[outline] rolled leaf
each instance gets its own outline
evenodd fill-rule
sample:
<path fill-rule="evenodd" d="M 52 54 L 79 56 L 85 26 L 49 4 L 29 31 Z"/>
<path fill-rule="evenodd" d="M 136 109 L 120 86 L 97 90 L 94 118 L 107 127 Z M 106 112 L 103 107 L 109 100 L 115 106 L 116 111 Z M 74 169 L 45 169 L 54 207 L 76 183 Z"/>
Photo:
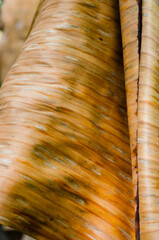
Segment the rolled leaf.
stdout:
<path fill-rule="evenodd" d="M 134 190 L 136 201 L 136 205 L 135 209 L 136 213 L 136 239 L 147 240 L 156 240 L 159 235 L 159 224 L 158 199 L 159 195 L 158 188 L 159 182 L 158 178 L 159 168 L 159 103 L 158 94 L 159 84 L 158 80 L 159 74 L 159 65 L 158 61 L 159 57 L 158 49 L 159 45 L 159 30 L 158 32 L 159 21 L 158 17 L 159 13 L 159 6 L 158 2 L 154 0 L 150 1 L 146 0 L 140 1 L 126 1 L 120 0 L 120 7 L 121 23 L 123 46 L 127 97 L 127 101 L 129 125 L 130 138 L 133 168 L 133 176 Z"/>
<path fill-rule="evenodd" d="M 140 238 L 139 237 L 139 207 L 138 186 L 138 172 L 137 149 L 137 142 L 138 128 L 137 124 L 138 118 L 138 109 L 139 75 L 140 47 L 141 49 L 141 23 L 142 25 L 141 18 L 141 1 L 131 0 L 126 1 L 124 0 L 119 0 L 120 8 L 121 30 L 122 37 L 123 57 L 124 65 L 125 81 L 127 101 L 127 106 L 128 120 L 130 140 L 131 157 L 132 161 L 133 183 L 134 188 L 135 208 L 135 215 L 136 239 Z"/>
<path fill-rule="evenodd" d="M 159 91 L 159 51 L 158 53 L 159 45 L 159 2 L 154 0 L 150 1 L 146 0 L 143 0 L 142 7 L 142 38 L 141 53 L 140 72 L 139 89 L 138 112 L 138 155 L 139 177 L 139 208 L 140 224 L 141 240 L 154 240 L 158 239 L 159 233 L 159 163 Z"/>
<path fill-rule="evenodd" d="M 40 240 L 66 239 L 73 240 L 99 240 L 112 239 L 117 240 L 134 239 L 134 214 L 133 191 L 126 108 L 124 82 L 118 1 L 114 0 L 101 1 L 63 0 L 53 1 L 45 0 L 40 9 L 32 30 L 20 56 L 7 77 L 0 91 L 0 222 L 17 229 Z"/>

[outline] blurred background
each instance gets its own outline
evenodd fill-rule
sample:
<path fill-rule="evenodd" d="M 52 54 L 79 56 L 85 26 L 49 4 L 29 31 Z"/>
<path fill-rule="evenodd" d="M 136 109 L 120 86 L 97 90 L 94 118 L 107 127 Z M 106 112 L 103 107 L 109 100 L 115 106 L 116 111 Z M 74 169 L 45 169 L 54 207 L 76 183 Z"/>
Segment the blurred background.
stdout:
<path fill-rule="evenodd" d="M 5 78 L 10 68 L 15 62 L 21 51 L 29 31 L 35 14 L 39 4 L 40 0 L 0 0 L 0 86 Z M 0 225 L 0 240 L 33 240 L 33 239 L 8 227 Z"/>
<path fill-rule="evenodd" d="M 39 4 L 40 0 L 0 0 L 0 80 L 2 83 L 4 79 L 10 68 L 14 63 L 16 59 L 19 55 L 23 46 L 29 31 L 36 11 Z"/>

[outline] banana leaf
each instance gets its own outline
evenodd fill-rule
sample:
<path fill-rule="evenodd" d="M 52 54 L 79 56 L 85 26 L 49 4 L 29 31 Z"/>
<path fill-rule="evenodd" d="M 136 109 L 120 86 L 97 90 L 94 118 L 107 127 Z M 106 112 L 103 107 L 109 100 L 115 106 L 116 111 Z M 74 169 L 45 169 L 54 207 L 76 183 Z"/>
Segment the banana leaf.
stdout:
<path fill-rule="evenodd" d="M 158 15 L 159 13 L 159 5 L 158 1 L 138 0 L 140 1 L 126 1 L 120 0 L 120 7 L 121 27 L 123 47 L 125 76 L 127 97 L 127 107 L 129 123 L 130 145 L 131 151 L 133 178 L 134 187 L 135 207 L 136 239 L 149 240 L 149 239 L 156 240 L 159 235 L 159 214 L 158 210 L 159 202 L 158 203 L 159 193 L 158 189 L 159 183 L 158 179 L 159 173 L 159 103 L 158 99 L 159 81 L 159 65 L 158 61 L 159 57 L 158 49 L 159 33 L 158 29 L 159 23 Z"/>
<path fill-rule="evenodd" d="M 138 136 L 137 140 L 138 144 L 138 156 L 139 178 L 139 207 L 140 225 L 141 239 L 146 240 L 150 239 L 155 240 L 158 238 L 159 234 L 159 174 L 159 50 L 159 28 L 158 30 L 159 22 L 159 1 L 154 1 L 143 0 L 142 7 L 142 36 L 141 53 L 139 81 L 138 113 Z"/>
<path fill-rule="evenodd" d="M 118 0 L 91 1 L 73 0 L 58 0 L 52 1 L 46 0 L 41 2 L 30 32 L 21 54 L 7 76 L 0 91 L 0 222 L 27 234 L 39 240 L 53 239 L 100 240 L 112 239 L 117 240 L 131 239 L 156 240 L 158 228 L 157 199 L 157 194 L 158 120 L 157 96 L 158 56 L 157 47 L 158 41 L 157 28 L 159 8 L 155 0 L 150 3 L 146 1 L 120 1 L 120 9 Z M 150 39 L 149 34 L 150 29 L 154 37 Z"/>

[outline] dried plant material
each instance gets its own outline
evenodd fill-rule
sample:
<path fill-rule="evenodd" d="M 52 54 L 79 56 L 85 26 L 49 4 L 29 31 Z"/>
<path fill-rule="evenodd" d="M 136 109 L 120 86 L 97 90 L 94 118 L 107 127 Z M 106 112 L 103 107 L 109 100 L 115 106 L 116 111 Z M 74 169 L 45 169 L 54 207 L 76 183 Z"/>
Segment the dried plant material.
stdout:
<path fill-rule="evenodd" d="M 128 1 L 120 0 L 120 6 L 121 24 L 124 55 L 126 85 L 129 126 L 133 171 L 134 192 L 136 201 L 136 205 L 135 209 L 136 213 L 136 239 L 147 240 L 156 240 L 159 235 L 159 223 L 158 200 L 159 194 L 158 190 L 159 182 L 158 178 L 159 168 L 159 101 L 158 97 L 159 83 L 159 65 L 158 61 L 159 57 L 158 49 L 159 41 L 159 30 L 158 32 L 159 21 L 158 17 L 159 13 L 159 7 L 158 2 L 154 0 L 150 1 L 146 0 L 141 1 Z"/>
<path fill-rule="evenodd" d="M 159 224 L 158 204 L 159 116 L 158 85 L 159 69 L 158 62 L 159 56 L 158 49 L 159 39 L 158 25 L 159 6 L 156 0 L 131 0 L 112 0 L 92 0 L 88 1 L 80 0 L 42 0 L 33 23 L 31 31 L 20 56 L 8 75 L 1 89 L 0 96 L 1 117 L 0 122 L 0 222 L 25 233 L 39 240 L 62 240 L 66 239 L 73 240 L 112 240 L 156 240 L 158 236 Z M 126 106 L 126 96 L 129 128 L 128 132 Z M 120 25 L 119 16 L 121 20 L 121 30 Z M 124 69 L 122 62 L 124 59 Z"/>
<path fill-rule="evenodd" d="M 138 155 L 139 177 L 139 202 L 140 228 L 141 240 L 154 240 L 158 239 L 159 233 L 159 163 L 159 93 L 158 95 L 159 89 L 159 33 L 159 2 L 154 0 L 150 1 L 146 0 L 143 0 L 142 7 L 142 38 L 141 53 L 140 72 L 139 89 L 138 112 Z"/>
<path fill-rule="evenodd" d="M 1 106 L 0 133 L 1 159 L 0 204 L 1 212 L 0 221 L 28 234 L 37 239 L 66 239 L 97 240 L 114 239 L 119 240 L 134 239 L 134 215 L 133 192 L 126 109 L 119 16 L 118 1 L 84 1 L 80 0 L 52 1 L 46 0 L 43 4 L 35 21 L 34 26 L 20 56 L 10 72 L 2 87 L 0 98 Z"/>
<path fill-rule="evenodd" d="M 137 150 L 137 141 L 138 129 L 137 124 L 138 118 L 137 114 L 138 110 L 138 96 L 139 72 L 139 68 L 141 41 L 141 1 L 131 0 L 126 1 L 124 0 L 120 0 L 120 8 L 121 28 L 123 51 L 123 55 L 125 75 L 125 79 L 127 102 L 127 108 L 129 128 L 130 141 L 131 157 L 132 161 L 133 183 L 134 187 L 135 207 L 136 236 L 137 240 L 139 237 L 139 208 L 138 185 L 138 173 Z"/>

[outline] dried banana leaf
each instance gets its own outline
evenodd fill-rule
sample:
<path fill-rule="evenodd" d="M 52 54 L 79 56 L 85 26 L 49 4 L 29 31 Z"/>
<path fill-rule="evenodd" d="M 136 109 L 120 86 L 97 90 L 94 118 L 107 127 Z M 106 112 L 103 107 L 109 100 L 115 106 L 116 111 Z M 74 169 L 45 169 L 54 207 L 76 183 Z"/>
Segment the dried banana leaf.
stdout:
<path fill-rule="evenodd" d="M 40 240 L 66 239 L 87 240 L 101 240 L 112 239 L 116 240 L 135 239 L 133 191 L 132 177 L 127 120 L 124 82 L 118 1 L 107 0 L 103 1 L 62 0 L 54 1 L 45 0 L 39 11 L 32 30 L 20 56 L 5 80 L 0 93 L 0 210 L 0 222 L 17 229 Z"/>
<path fill-rule="evenodd" d="M 123 55 L 124 66 L 125 78 L 125 82 L 127 101 L 127 106 L 128 120 L 130 140 L 131 157 L 132 161 L 133 183 L 134 187 L 135 209 L 135 217 L 136 239 L 139 239 L 139 208 L 138 185 L 138 173 L 137 150 L 137 138 L 138 128 L 137 124 L 138 100 L 138 95 L 139 73 L 139 68 L 141 37 L 141 1 L 131 0 L 126 1 L 124 0 L 120 0 L 120 8 L 121 30 L 122 37 Z"/>
<path fill-rule="evenodd" d="M 159 235 L 159 214 L 158 210 L 159 202 L 158 203 L 159 193 L 158 189 L 159 185 L 158 175 L 159 177 L 159 101 L 158 97 L 159 83 L 159 54 L 158 50 L 159 44 L 159 32 L 158 28 L 159 24 L 159 2 L 155 0 L 150 1 L 146 0 L 140 1 L 126 1 L 120 0 L 120 10 L 121 22 L 122 36 L 124 55 L 126 85 L 129 126 L 131 151 L 133 167 L 133 172 L 134 192 L 136 201 L 136 205 L 135 209 L 136 213 L 136 239 L 147 240 L 156 240 Z"/>
<path fill-rule="evenodd" d="M 154 240 L 158 239 L 159 233 L 159 50 L 159 1 L 151 0 L 153 1 L 143 0 L 142 5 L 142 36 L 141 53 L 140 70 L 139 87 L 138 110 L 138 136 L 137 140 L 138 144 L 138 156 L 139 178 L 139 206 L 140 226 L 140 230 L 141 240 Z"/>

